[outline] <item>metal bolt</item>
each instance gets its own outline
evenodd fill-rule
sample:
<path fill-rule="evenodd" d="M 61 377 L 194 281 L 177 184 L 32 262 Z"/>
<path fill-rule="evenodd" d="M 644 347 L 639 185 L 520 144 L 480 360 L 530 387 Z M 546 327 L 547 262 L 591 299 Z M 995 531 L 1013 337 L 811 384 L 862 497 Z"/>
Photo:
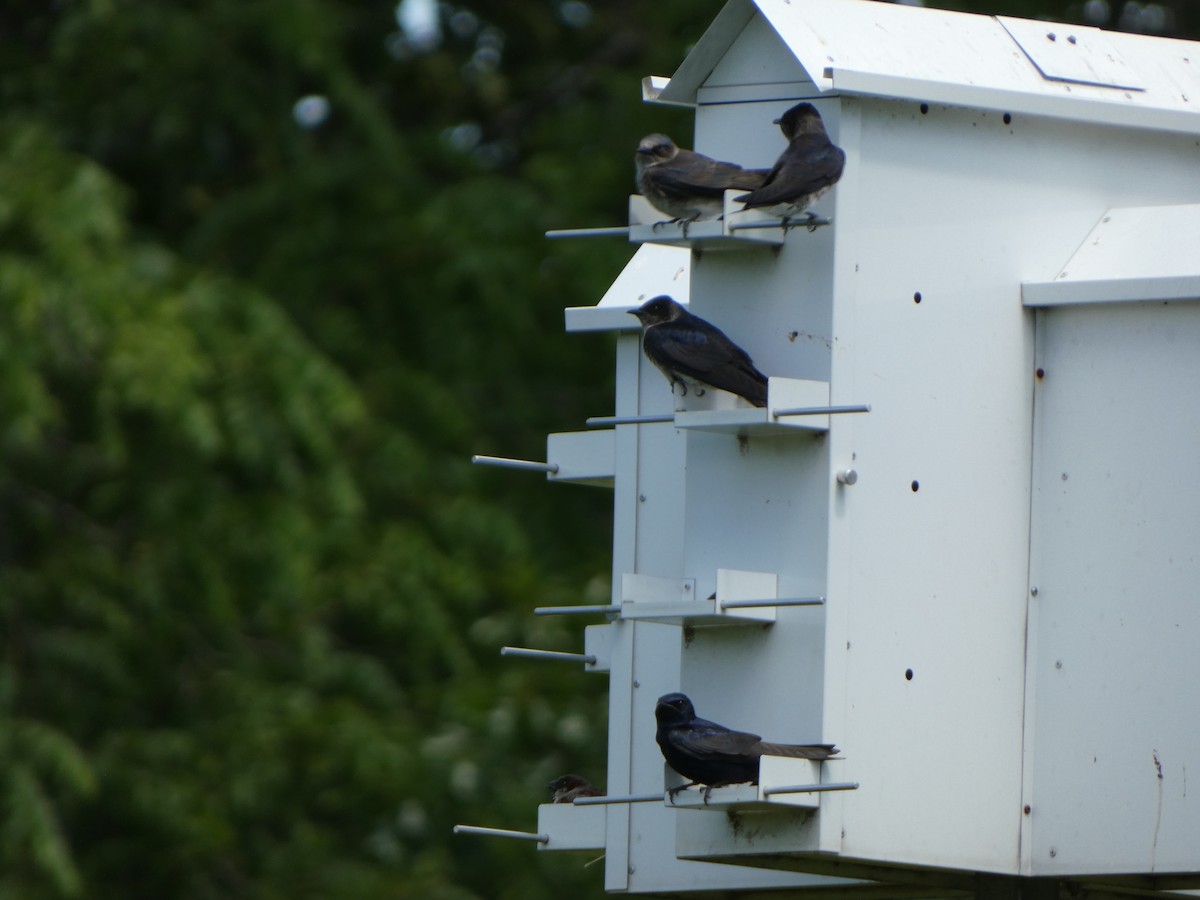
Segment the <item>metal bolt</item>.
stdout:
<path fill-rule="evenodd" d="M 856 469 L 852 469 L 838 470 L 836 474 L 836 479 L 839 484 L 850 485 L 856 484 L 858 479 L 858 474 Z"/>
<path fill-rule="evenodd" d="M 1031 806 L 1027 804 L 1023 807 L 1023 811 L 1025 815 L 1027 815 L 1031 814 Z"/>
<path fill-rule="evenodd" d="M 1057 660 L 1055 664 L 1056 669 L 1060 669 L 1062 668 L 1062 664 L 1061 660 Z"/>
<path fill-rule="evenodd" d="M 1068 473 L 1063 472 L 1061 476 L 1061 480 L 1064 481 L 1068 480 Z"/>
<path fill-rule="evenodd" d="M 644 494 L 639 494 L 639 502 L 645 502 L 646 500 L 646 495 Z"/>
<path fill-rule="evenodd" d="M 1030 590 L 1030 594 L 1035 597 L 1039 595 L 1039 590 L 1037 586 L 1033 586 Z"/>
<path fill-rule="evenodd" d="M 1054 848 L 1050 848 L 1049 853 L 1050 857 L 1056 857 L 1057 853 L 1056 849 Z"/>

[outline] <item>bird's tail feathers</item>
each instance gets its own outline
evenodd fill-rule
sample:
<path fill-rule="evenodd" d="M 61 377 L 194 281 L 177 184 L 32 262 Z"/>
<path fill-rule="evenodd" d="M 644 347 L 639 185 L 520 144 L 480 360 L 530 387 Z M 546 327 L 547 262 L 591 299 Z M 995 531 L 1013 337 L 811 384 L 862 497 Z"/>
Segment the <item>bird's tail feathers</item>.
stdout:
<path fill-rule="evenodd" d="M 778 756 L 795 758 L 818 759 L 827 759 L 839 752 L 835 745 L 831 744 L 797 745 L 781 744 L 766 742 L 760 742 L 758 746 L 761 751 L 762 755 Z"/>

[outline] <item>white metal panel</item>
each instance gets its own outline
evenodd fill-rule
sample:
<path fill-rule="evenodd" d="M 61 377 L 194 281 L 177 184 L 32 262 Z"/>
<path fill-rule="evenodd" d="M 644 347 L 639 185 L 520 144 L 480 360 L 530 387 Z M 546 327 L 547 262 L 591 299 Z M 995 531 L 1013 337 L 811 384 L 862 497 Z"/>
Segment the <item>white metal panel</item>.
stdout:
<path fill-rule="evenodd" d="M 767 86 L 785 82 L 792 83 L 800 81 L 804 73 L 798 68 L 796 57 L 785 44 L 778 40 L 769 23 L 760 15 L 755 15 L 747 24 L 704 81 L 704 89 L 753 86 L 758 94 L 756 99 L 763 100 L 762 89 Z M 803 78 L 807 91 L 816 91 L 809 78 Z"/>
<path fill-rule="evenodd" d="M 537 832 L 548 836 L 548 842 L 538 845 L 538 850 L 553 851 L 586 850 L 592 851 L 605 849 L 606 810 L 605 806 L 576 806 L 567 803 L 538 805 Z"/>
<path fill-rule="evenodd" d="M 1023 283 L 1022 296 L 1026 306 L 1045 306 L 1080 303 L 1200 299 L 1200 204 L 1109 209 L 1103 214 L 1078 249 L 1050 281 Z"/>
<path fill-rule="evenodd" d="M 1045 372 L 1037 388 L 1031 582 L 1037 589 L 1036 650 L 1031 673 L 1034 701 L 1031 804 L 1032 864 L 1034 874 L 1193 872 L 1199 867 L 1200 801 L 1195 784 L 1200 767 L 1200 718 L 1196 716 L 1200 663 L 1200 394 L 1200 306 L 1193 304 L 1066 307 L 1040 312 L 1038 364 Z"/>
<path fill-rule="evenodd" d="M 610 429 L 585 432 L 572 432 L 549 434 L 547 440 L 547 462 L 558 467 L 557 471 L 547 473 L 547 480 L 588 484 L 608 487 L 612 486 L 615 470 L 615 433 Z"/>
<path fill-rule="evenodd" d="M 997 20 L 1011 36 L 1045 79 L 1142 91 L 1141 80 L 1129 67 L 1103 31 L 1096 28 L 998 16 Z"/>

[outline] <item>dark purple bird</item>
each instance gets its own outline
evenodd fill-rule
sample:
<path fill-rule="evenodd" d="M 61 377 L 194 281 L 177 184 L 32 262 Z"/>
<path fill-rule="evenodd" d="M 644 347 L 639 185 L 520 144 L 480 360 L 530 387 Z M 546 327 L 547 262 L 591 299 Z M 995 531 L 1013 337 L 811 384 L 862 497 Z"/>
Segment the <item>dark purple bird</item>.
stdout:
<path fill-rule="evenodd" d="M 697 717 L 691 700 L 683 693 L 670 693 L 659 698 L 655 710 L 657 725 L 656 739 L 668 764 L 680 775 L 691 780 L 690 784 L 676 788 L 673 792 L 698 784 L 706 785 L 707 789 L 728 784 L 758 782 L 760 757 L 764 755 L 811 759 L 827 759 L 838 752 L 833 744 L 794 745 L 765 742 L 759 735 L 731 730 L 724 726 Z"/>
<path fill-rule="evenodd" d="M 686 225 L 692 221 L 719 217 L 723 211 L 723 194 L 726 189 L 752 190 L 761 187 L 767 174 L 767 169 L 748 170 L 732 163 L 718 161 L 699 153 L 679 148 L 669 136 L 651 133 L 641 140 L 635 153 L 636 179 L 639 191 L 659 211 Z"/>
<path fill-rule="evenodd" d="M 829 140 L 819 113 L 811 103 L 804 102 L 792 107 L 776 121 L 789 143 L 769 173 L 762 187 L 736 198 L 748 208 L 760 208 L 783 219 L 785 230 L 789 225 L 789 219 L 806 212 L 814 202 L 841 178 L 845 160 L 844 151 Z M 813 213 L 807 213 L 810 221 L 816 217 Z"/>
<path fill-rule="evenodd" d="M 686 395 L 689 380 L 733 393 L 744 398 L 757 407 L 765 407 L 767 400 L 767 377 L 756 368 L 748 354 L 734 343 L 720 330 L 702 318 L 691 314 L 669 296 L 659 295 L 629 313 L 637 317 L 643 326 L 643 349 L 646 356 L 667 376 L 672 386 L 679 383 Z"/>
<path fill-rule="evenodd" d="M 553 792 L 552 803 L 572 803 L 577 797 L 589 797 L 604 796 L 604 792 L 579 775 L 571 774 L 566 774 L 549 783 L 548 788 Z"/>

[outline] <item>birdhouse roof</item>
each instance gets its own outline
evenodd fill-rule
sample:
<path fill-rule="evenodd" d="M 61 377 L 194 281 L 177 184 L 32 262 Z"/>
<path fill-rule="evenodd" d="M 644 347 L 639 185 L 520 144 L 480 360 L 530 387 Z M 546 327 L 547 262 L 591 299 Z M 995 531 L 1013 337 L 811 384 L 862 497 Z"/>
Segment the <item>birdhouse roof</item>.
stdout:
<path fill-rule="evenodd" d="M 988 16 L 860 0 L 730 0 L 667 83 L 655 78 L 647 97 L 660 102 L 690 105 L 732 98 L 706 97 L 706 93 L 731 84 L 713 85 L 710 78 L 741 37 L 759 41 L 773 34 L 803 71 L 787 81 L 812 81 L 811 96 L 826 94 L 875 96 L 1176 132 L 1200 133 L 1200 42 L 1105 31 L 1095 28 L 997 16 Z M 761 88 L 769 99 L 778 99 L 778 84 L 753 83 L 753 72 L 743 65 L 744 85 Z M 762 77 L 776 80 L 779 71 L 767 72 L 764 62 Z M 765 59 L 773 58 L 769 48 L 759 48 Z"/>

